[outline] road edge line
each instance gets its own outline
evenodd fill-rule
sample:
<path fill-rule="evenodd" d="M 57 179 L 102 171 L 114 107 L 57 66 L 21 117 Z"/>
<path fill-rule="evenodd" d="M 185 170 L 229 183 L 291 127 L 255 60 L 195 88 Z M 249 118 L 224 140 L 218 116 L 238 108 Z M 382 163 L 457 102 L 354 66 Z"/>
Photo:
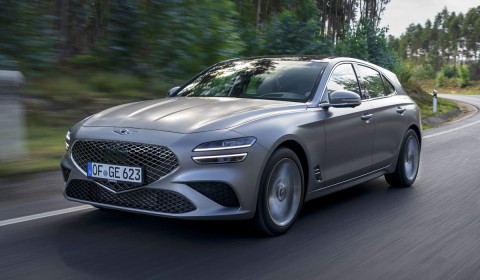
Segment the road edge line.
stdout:
<path fill-rule="evenodd" d="M 468 124 L 455 128 L 434 134 L 429 135 L 422 137 L 422 139 L 426 139 L 437 136 L 449 133 L 455 131 L 471 126 L 475 125 L 479 123 L 480 123 L 480 120 L 478 120 L 472 123 Z"/>
<path fill-rule="evenodd" d="M 92 206 L 88 205 L 84 205 L 80 206 L 68 208 L 52 211 L 36 214 L 20 217 L 6 220 L 0 221 L 0 227 L 15 224 L 29 221 L 34 220 L 50 217 L 73 212 L 80 211 L 93 208 Z"/>

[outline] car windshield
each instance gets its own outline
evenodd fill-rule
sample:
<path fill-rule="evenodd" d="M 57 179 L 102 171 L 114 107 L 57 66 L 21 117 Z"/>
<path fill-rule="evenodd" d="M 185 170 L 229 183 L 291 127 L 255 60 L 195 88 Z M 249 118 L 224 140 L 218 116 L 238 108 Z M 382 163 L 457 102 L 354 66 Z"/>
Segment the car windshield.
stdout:
<path fill-rule="evenodd" d="M 284 100 L 302 102 L 309 100 L 311 96 L 317 81 L 327 65 L 325 62 L 284 60 L 261 59 L 259 60 L 239 60 L 226 62 L 215 66 L 192 81 L 176 94 L 176 96 L 201 97 L 221 97 L 244 98 L 253 98 L 277 100 Z"/>

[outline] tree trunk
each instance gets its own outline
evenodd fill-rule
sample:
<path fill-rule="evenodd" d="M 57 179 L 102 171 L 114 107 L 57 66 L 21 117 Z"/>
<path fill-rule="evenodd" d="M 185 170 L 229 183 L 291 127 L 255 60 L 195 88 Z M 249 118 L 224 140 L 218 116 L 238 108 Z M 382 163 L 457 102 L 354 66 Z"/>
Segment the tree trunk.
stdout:
<path fill-rule="evenodd" d="M 59 32 L 61 37 L 59 50 L 60 49 L 61 50 L 58 59 L 60 61 L 66 58 L 67 53 L 66 55 L 67 38 L 68 34 L 67 34 L 68 12 L 69 6 L 68 8 L 69 1 L 67 0 L 57 0 L 56 3 L 56 14 L 58 19 L 57 22 L 57 29 Z"/>
<path fill-rule="evenodd" d="M 261 6 L 261 0 L 257 0 L 257 5 L 256 22 L 256 28 L 258 32 L 260 29 L 260 22 Z"/>

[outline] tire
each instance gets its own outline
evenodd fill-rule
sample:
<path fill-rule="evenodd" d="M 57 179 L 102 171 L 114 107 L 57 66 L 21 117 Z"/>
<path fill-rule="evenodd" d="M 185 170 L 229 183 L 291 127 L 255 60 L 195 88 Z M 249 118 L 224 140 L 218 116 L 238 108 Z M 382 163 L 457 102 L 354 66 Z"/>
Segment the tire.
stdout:
<path fill-rule="evenodd" d="M 395 172 L 385 175 L 385 179 L 391 186 L 398 187 L 410 187 L 414 182 L 417 176 L 419 167 L 420 157 L 420 144 L 418 136 L 414 130 L 409 129 L 405 135 L 402 143 L 402 147 L 398 156 L 396 168 Z"/>
<path fill-rule="evenodd" d="M 263 172 L 259 192 L 255 221 L 258 229 L 263 233 L 270 236 L 280 235 L 286 233 L 293 225 L 301 209 L 304 199 L 304 181 L 303 170 L 299 158 L 292 150 L 285 148 L 280 148 L 274 152 L 268 161 Z"/>

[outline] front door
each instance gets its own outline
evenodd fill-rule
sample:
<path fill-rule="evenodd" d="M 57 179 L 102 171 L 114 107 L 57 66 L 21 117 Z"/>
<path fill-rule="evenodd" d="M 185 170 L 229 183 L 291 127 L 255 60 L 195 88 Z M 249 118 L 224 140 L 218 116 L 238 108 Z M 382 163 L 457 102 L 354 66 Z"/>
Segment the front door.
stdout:
<path fill-rule="evenodd" d="M 362 104 L 354 108 L 335 108 L 331 107 L 326 109 L 325 130 L 326 139 L 325 150 L 325 158 L 324 173 L 326 186 L 331 186 L 365 174 L 372 171 L 372 152 L 374 140 L 374 118 L 372 114 L 372 107 L 369 101 L 362 100 Z M 334 70 L 327 83 L 327 87 L 325 93 L 329 95 L 338 90 L 351 91 L 361 95 L 356 74 L 352 64 L 347 63 L 338 65 Z"/>

